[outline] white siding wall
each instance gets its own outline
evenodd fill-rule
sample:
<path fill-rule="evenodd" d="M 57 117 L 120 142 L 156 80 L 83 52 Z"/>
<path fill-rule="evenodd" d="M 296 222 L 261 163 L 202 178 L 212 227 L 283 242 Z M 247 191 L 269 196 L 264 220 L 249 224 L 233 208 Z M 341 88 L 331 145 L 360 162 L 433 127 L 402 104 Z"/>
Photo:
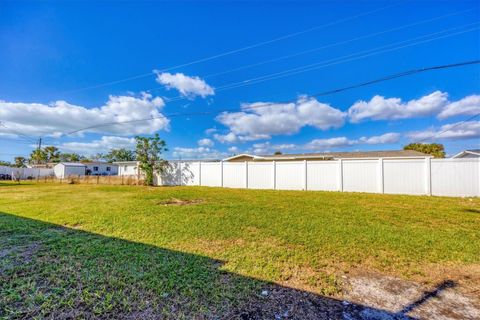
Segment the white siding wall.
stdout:
<path fill-rule="evenodd" d="M 64 174 L 65 166 L 62 164 L 58 164 L 54 166 L 54 173 L 56 177 L 56 178 L 60 178 L 62 179 L 64 178 Z"/>
<path fill-rule="evenodd" d="M 85 175 L 85 167 L 79 166 L 70 166 L 66 165 L 68 166 L 64 166 L 63 174 L 62 178 L 66 178 L 70 176 L 81 176 Z"/>
<path fill-rule="evenodd" d="M 118 175 L 122 175 L 126 176 L 131 175 L 137 175 L 138 173 L 137 168 L 138 168 L 137 164 L 129 164 L 127 165 L 118 165 Z"/>
<path fill-rule="evenodd" d="M 91 175 L 117 175 L 118 173 L 118 165 L 114 164 L 94 163 L 86 163 L 86 169 L 89 170 Z M 94 171 L 94 167 L 96 167 L 99 169 L 96 171 Z M 107 170 L 107 168 L 110 168 L 110 171 Z"/>
<path fill-rule="evenodd" d="M 480 196 L 480 159 L 396 159 L 378 160 L 309 161 L 285 162 L 257 162 L 239 163 L 223 163 L 223 171 L 221 162 L 188 162 L 175 164 L 168 179 L 160 179 L 158 183 L 180 185 L 221 186 L 239 188 L 266 189 L 295 190 L 315 190 L 381 193 L 422 195 L 457 196 Z M 248 184 L 244 181 L 248 176 Z"/>

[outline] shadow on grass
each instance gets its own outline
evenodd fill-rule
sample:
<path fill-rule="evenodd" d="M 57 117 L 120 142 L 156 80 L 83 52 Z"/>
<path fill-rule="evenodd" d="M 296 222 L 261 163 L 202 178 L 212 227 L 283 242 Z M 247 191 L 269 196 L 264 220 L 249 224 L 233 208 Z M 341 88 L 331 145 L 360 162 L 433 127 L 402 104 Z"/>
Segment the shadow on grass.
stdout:
<path fill-rule="evenodd" d="M 480 213 L 480 209 L 467 208 L 469 209 L 464 209 L 465 212 L 472 213 Z"/>
<path fill-rule="evenodd" d="M 23 182 L 20 183 L 11 181 L 13 182 L 0 181 L 0 187 L 16 187 L 29 185 L 33 185 L 35 183 Z"/>
<path fill-rule="evenodd" d="M 402 313 L 393 313 L 326 297 L 223 271 L 221 261 L 198 255 L 190 254 L 77 230 L 73 227 L 65 227 L 0 212 L 0 318 L 103 318 L 148 319 L 182 318 L 195 319 L 368 319 L 372 315 L 381 315 L 381 319 L 413 319 Z M 404 311 L 410 311 L 430 297 L 406 307 Z"/>

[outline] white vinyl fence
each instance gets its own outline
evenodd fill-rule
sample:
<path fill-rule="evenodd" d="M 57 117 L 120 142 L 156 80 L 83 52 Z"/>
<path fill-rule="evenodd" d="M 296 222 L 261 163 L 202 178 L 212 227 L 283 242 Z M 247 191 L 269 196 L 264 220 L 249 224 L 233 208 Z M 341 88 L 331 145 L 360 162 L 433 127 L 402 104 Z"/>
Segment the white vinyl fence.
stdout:
<path fill-rule="evenodd" d="M 171 162 L 166 173 L 157 179 L 157 185 L 192 185 L 237 188 L 289 190 L 314 190 L 400 194 L 450 196 L 480 196 L 480 159 L 368 159 L 362 160 L 263 162 Z"/>
<path fill-rule="evenodd" d="M 7 174 L 11 176 L 13 178 L 18 178 L 22 180 L 29 179 L 36 179 L 42 177 L 48 176 L 52 176 L 55 174 L 54 173 L 53 169 L 41 168 L 19 168 L 4 166 L 0 166 L 0 174 Z"/>

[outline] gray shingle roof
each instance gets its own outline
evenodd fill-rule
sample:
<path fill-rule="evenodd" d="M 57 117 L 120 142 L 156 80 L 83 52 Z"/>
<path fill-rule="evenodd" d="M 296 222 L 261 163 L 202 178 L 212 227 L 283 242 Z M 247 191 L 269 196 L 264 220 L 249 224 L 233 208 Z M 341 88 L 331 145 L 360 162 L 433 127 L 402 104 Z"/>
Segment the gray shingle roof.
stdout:
<path fill-rule="evenodd" d="M 372 159 L 385 158 L 423 158 L 432 157 L 432 156 L 421 152 L 410 150 L 389 150 L 385 151 L 375 151 L 353 152 L 338 152 L 316 153 L 283 154 L 277 155 L 258 155 L 242 154 L 224 159 L 227 161 L 234 161 L 235 158 L 250 157 L 255 161 L 278 160 L 292 160 L 315 159 L 325 159 L 329 160 L 334 159 L 355 159 L 368 158 Z"/>

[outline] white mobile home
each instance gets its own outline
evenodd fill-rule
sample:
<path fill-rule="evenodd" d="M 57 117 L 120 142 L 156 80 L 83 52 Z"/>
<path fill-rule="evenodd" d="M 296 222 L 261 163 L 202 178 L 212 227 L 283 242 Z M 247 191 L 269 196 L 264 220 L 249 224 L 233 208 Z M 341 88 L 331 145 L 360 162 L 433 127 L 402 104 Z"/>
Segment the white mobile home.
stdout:
<path fill-rule="evenodd" d="M 85 175 L 86 169 L 86 165 L 82 163 L 66 162 L 62 162 L 54 166 L 54 173 L 56 177 L 61 179 L 66 178 L 70 176 L 81 176 Z"/>
<path fill-rule="evenodd" d="M 122 161 L 118 162 L 114 162 L 114 164 L 118 166 L 118 175 L 121 176 L 136 176 L 140 174 L 139 165 L 138 161 Z"/>
<path fill-rule="evenodd" d="M 117 175 L 118 173 L 118 165 L 112 163 L 100 162 L 85 162 L 86 168 L 85 174 L 88 175 L 103 175 L 101 176 L 110 175 Z"/>

